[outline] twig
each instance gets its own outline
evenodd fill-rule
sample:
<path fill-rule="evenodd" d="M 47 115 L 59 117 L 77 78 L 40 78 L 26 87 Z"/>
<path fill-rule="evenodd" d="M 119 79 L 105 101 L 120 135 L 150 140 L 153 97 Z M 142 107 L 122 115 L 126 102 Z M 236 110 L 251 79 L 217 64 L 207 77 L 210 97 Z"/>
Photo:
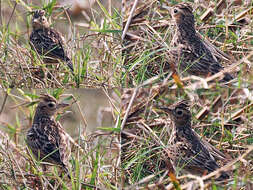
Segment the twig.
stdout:
<path fill-rule="evenodd" d="M 125 114 L 120 128 L 121 128 L 122 131 L 123 129 L 127 119 L 132 105 L 137 93 L 139 89 L 139 87 L 136 87 L 134 90 L 134 91 L 131 98 Z"/>
<path fill-rule="evenodd" d="M 8 95 L 8 92 L 6 90 L 3 102 L 1 107 L 0 114 L 1 115 L 5 106 Z"/>
<path fill-rule="evenodd" d="M 207 175 L 202 177 L 202 180 L 206 180 L 220 173 L 220 172 L 225 170 L 229 168 L 235 164 L 236 162 L 241 161 L 251 152 L 253 151 L 253 147 L 252 145 L 248 147 L 248 149 L 243 155 L 236 159 L 230 162 L 224 166 Z"/>
<path fill-rule="evenodd" d="M 11 15 L 6 26 L 7 30 L 9 26 L 9 24 L 10 22 L 16 8 L 17 4 L 17 2 L 15 2 L 14 7 L 12 11 Z"/>
<path fill-rule="evenodd" d="M 82 120 L 84 125 L 84 130 L 86 134 L 87 122 L 81 109 L 80 105 L 78 101 L 73 94 L 64 94 L 60 96 L 71 96 L 74 101 L 75 104 L 76 102 L 78 109 L 79 113 L 80 112 Z"/>
<path fill-rule="evenodd" d="M 103 88 L 102 88 L 104 92 L 107 97 L 109 102 L 113 108 L 118 112 L 116 113 L 120 113 L 120 111 L 117 106 L 113 103 L 113 99 L 109 96 L 108 92 L 108 88 L 107 90 L 103 85 Z"/>
<path fill-rule="evenodd" d="M 126 24 L 123 31 L 122 36 L 121 40 L 122 38 L 122 42 L 123 41 L 126 35 L 126 33 L 128 29 L 130 24 L 135 10 L 138 2 L 138 0 L 135 0 L 134 4 L 132 8 Z"/>
<path fill-rule="evenodd" d="M 245 57 L 244 57 L 240 60 L 230 66 L 219 72 L 205 79 L 207 83 L 208 82 L 213 81 L 215 79 L 221 76 L 225 73 L 235 69 L 236 67 L 245 62 L 249 61 L 249 60 L 253 55 L 253 51 L 252 51 Z"/>

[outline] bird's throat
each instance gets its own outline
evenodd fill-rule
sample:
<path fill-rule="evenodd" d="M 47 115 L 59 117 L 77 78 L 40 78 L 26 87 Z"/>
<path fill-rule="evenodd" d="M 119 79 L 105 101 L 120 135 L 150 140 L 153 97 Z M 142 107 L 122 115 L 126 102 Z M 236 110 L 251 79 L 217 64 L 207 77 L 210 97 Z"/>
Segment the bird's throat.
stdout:
<path fill-rule="evenodd" d="M 54 116 L 43 113 L 36 111 L 33 122 L 36 123 L 37 122 L 41 122 L 41 120 L 53 120 L 54 118 Z"/>

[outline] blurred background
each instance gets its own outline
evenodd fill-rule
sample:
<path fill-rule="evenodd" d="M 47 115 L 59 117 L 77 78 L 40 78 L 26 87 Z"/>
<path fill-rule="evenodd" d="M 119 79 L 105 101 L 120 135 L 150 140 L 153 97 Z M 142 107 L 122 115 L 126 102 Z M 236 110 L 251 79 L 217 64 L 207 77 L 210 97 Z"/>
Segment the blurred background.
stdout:
<path fill-rule="evenodd" d="M 118 89 L 106 90 L 108 89 L 42 89 L 25 90 L 19 89 L 0 90 L 0 168 L 5 171 L 0 178 L 4 180 L 3 185 L 0 184 L 0 189 L 5 185 L 9 189 L 16 189 L 16 187 L 29 187 L 29 189 L 48 189 L 46 180 L 50 179 L 50 183 L 60 185 L 64 184 L 67 189 L 77 189 L 75 187 L 80 186 L 80 189 L 86 189 L 81 183 L 77 184 L 73 184 L 70 180 L 58 180 L 59 174 L 51 167 L 47 169 L 51 176 L 41 174 L 49 178 L 37 183 L 36 179 L 30 176 L 36 176 L 40 170 L 40 162 L 32 161 L 31 156 L 26 145 L 26 134 L 28 130 L 32 125 L 38 98 L 41 93 L 53 95 L 58 101 L 70 104 L 55 117 L 61 124 L 67 133 L 74 139 L 75 143 L 71 143 L 71 157 L 70 162 L 72 169 L 73 175 L 79 175 L 82 183 L 98 186 L 102 189 L 108 189 L 108 183 L 118 187 L 120 146 L 119 145 L 119 106 Z M 17 177 L 14 181 L 12 173 L 13 171 Z M 20 178 L 20 172 L 23 173 Z M 24 185 L 24 179 L 27 183 Z"/>

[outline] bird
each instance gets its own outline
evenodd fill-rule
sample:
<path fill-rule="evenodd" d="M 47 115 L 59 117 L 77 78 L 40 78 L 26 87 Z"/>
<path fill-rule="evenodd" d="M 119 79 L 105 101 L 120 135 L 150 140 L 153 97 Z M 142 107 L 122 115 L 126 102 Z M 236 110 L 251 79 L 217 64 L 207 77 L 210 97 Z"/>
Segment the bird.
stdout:
<path fill-rule="evenodd" d="M 191 118 L 192 116 L 189 110 L 189 105 L 186 100 L 182 100 L 168 107 L 161 107 L 159 108 L 169 114 L 172 121 L 172 129 L 171 136 L 168 142 L 168 147 L 167 152 L 169 157 L 173 163 L 174 167 L 178 167 L 192 174 L 197 175 L 202 175 L 210 173 L 220 168 L 217 163 L 216 159 L 221 156 L 216 152 L 214 147 L 210 144 L 200 139 L 196 133 L 192 128 L 191 123 Z M 225 172 L 223 170 L 217 180 L 221 180 L 228 179 L 229 175 Z"/>
<path fill-rule="evenodd" d="M 217 48 L 212 46 L 210 42 L 201 38 L 199 33 L 195 30 L 195 21 L 193 13 L 193 9 L 189 3 L 180 3 L 170 8 L 170 13 L 174 21 L 176 26 L 176 30 L 174 34 L 171 42 L 171 46 L 176 48 L 170 51 L 170 55 L 172 55 L 173 59 L 179 62 L 177 66 L 181 71 L 185 71 L 190 74 L 198 76 L 206 76 L 215 74 L 223 70 L 223 66 L 220 63 L 221 59 L 226 59 L 227 61 L 228 56 Z M 224 78 L 221 80 L 226 82 L 231 80 L 234 78 L 228 73 L 224 73 Z"/>
<path fill-rule="evenodd" d="M 68 168 L 67 168 L 70 155 L 71 152 L 69 140 L 67 135 L 60 123 L 56 121 L 54 117 L 57 112 L 61 109 L 69 106 L 69 104 L 63 103 L 58 102 L 54 97 L 48 94 L 42 94 L 39 98 L 39 102 L 36 108 L 35 114 L 33 120 L 32 127 L 28 131 L 26 137 L 26 141 L 28 146 L 36 158 L 41 161 L 45 161 L 60 166 L 63 170 L 69 176 Z M 46 170 L 46 166 L 42 164 L 44 172 Z"/>
<path fill-rule="evenodd" d="M 31 23 L 32 25 L 32 31 L 30 35 L 30 47 L 40 55 L 44 57 L 43 60 L 46 63 L 57 63 L 60 61 L 58 60 L 65 62 L 71 71 L 72 73 L 73 71 L 73 64 L 72 62 L 66 54 L 66 52 L 64 49 L 64 39 L 61 33 L 52 28 L 50 28 L 49 23 L 46 17 L 46 12 L 43 10 L 38 10 L 34 11 Z"/>

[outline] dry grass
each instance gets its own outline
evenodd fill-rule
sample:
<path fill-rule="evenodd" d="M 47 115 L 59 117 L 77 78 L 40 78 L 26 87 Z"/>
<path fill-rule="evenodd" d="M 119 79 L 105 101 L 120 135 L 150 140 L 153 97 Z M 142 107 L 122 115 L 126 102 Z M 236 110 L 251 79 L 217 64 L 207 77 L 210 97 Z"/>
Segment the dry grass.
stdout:
<path fill-rule="evenodd" d="M 168 53 L 174 29 L 173 23 L 170 16 L 165 8 L 182 1 L 133 0 L 123 1 L 123 11 L 121 15 L 120 7 L 121 1 L 114 0 L 102 4 L 97 1 L 96 6 L 88 11 L 89 19 L 75 20 L 76 18 L 66 14 L 66 8 L 51 4 L 47 4 L 42 0 L 35 4 L 32 0 L 11 1 L 1 1 L 0 28 L 0 85 L 7 97 L 13 97 L 17 102 L 17 108 L 23 112 L 28 122 L 27 126 L 23 126 L 22 120 L 17 117 L 15 127 L 9 123 L 0 123 L 2 127 L 8 128 L 8 133 L 0 132 L 0 189 L 7 189 L 172 189 L 253 189 L 253 159 L 252 155 L 253 133 L 253 105 L 253 74 L 252 65 L 253 59 L 252 4 L 248 1 L 218 1 L 200 1 L 193 3 L 196 26 L 201 35 L 230 56 L 231 60 L 222 63 L 235 79 L 226 84 L 222 84 L 218 82 L 223 73 L 221 72 L 207 78 L 186 75 L 180 72 L 172 73 L 168 66 Z M 34 104 L 29 104 L 28 109 L 23 109 L 25 105 L 18 105 L 24 101 L 32 102 L 37 96 L 37 92 L 23 94 L 21 88 L 63 88 L 48 91 L 57 96 L 64 92 L 64 88 L 96 88 L 101 86 L 111 105 L 111 113 L 114 117 L 115 127 L 106 127 L 88 136 L 84 131 L 80 132 L 73 148 L 71 164 L 72 168 L 71 181 L 65 176 L 61 176 L 56 166 L 52 166 L 48 173 L 43 173 L 40 162 L 35 160 L 28 150 L 23 139 L 18 138 L 18 134 L 23 132 L 22 127 L 30 127 L 34 110 Z M 212 179 L 221 171 L 216 171 L 208 175 L 199 177 L 179 172 L 171 172 L 171 167 L 166 152 L 167 143 L 170 136 L 170 128 L 171 122 L 168 116 L 156 109 L 156 106 L 169 105 L 180 99 L 186 99 L 190 102 L 193 119 L 193 128 L 200 136 L 222 151 L 229 158 L 224 162 L 219 162 L 223 169 L 229 173 L 231 177 L 226 183 L 218 183 Z M 32 52 L 28 42 L 28 38 L 31 31 L 30 21 L 32 16 L 27 12 L 43 7 L 47 10 L 53 27 L 60 31 L 65 37 L 69 54 L 74 64 L 74 76 L 64 64 L 47 66 L 41 61 L 41 57 Z M 121 111 L 116 105 L 107 90 L 113 87 L 123 87 L 121 94 Z M 19 88 L 20 95 L 14 96 L 11 91 L 12 87 Z M 79 127 L 85 129 L 84 115 Z M 51 77 L 44 77 L 44 72 L 52 73 Z M 121 130 L 121 147 L 119 147 L 119 134 Z M 67 100 L 72 100 L 75 105 L 74 97 L 68 96 Z M 5 104 L 3 102 L 0 116 Z M 43 72 L 38 72 L 42 68 Z"/>
<path fill-rule="evenodd" d="M 18 112 L 22 112 L 22 117 L 16 113 L 16 120 L 15 124 L 6 123 L 1 121 L 0 144 L 0 171 L 1 178 L 0 185 L 0 189 L 13 189 L 17 188 L 26 189 L 110 189 L 116 189 L 119 185 L 120 165 L 119 164 L 120 157 L 119 142 L 119 124 L 116 122 L 119 117 L 118 102 L 112 96 L 112 91 L 103 90 L 109 103 L 110 101 L 110 114 L 113 115 L 115 126 L 100 126 L 93 133 L 88 133 L 87 121 L 80 102 L 80 97 L 76 97 L 71 94 L 64 94 L 64 89 L 47 90 L 47 92 L 71 104 L 71 107 L 76 106 L 78 111 L 74 114 L 82 116 L 80 120 L 71 131 L 78 131 L 76 138 L 69 137 L 71 142 L 71 157 L 69 164 L 71 168 L 70 172 L 71 180 L 66 175 L 62 175 L 58 167 L 51 165 L 45 173 L 40 165 L 44 162 L 35 159 L 31 152 L 26 145 L 25 141 L 26 131 L 31 127 L 36 105 L 35 103 L 40 92 L 33 90 L 32 92 L 19 90 L 13 94 L 10 90 L 6 96 L 7 99 L 12 99 L 16 106 L 12 106 L 12 110 Z M 0 110 L 8 109 L 4 100 Z M 62 113 L 57 116 L 57 119 L 61 119 Z M 94 113 L 96 119 L 97 113 Z M 0 115 L 3 114 L 1 110 Z"/>
<path fill-rule="evenodd" d="M 131 105 L 130 100 L 134 95 L 134 89 L 128 89 L 123 92 L 122 103 L 122 117 L 128 116 L 122 131 L 122 145 L 121 162 L 125 177 L 125 185 L 135 189 L 142 189 L 146 186 L 158 189 L 162 187 L 166 189 L 172 189 L 171 179 L 168 175 L 169 170 L 166 162 L 168 159 L 166 152 L 166 148 L 169 139 L 171 122 L 169 117 L 157 109 L 157 106 L 167 106 L 181 99 L 187 99 L 191 104 L 191 111 L 193 115 L 193 128 L 205 139 L 222 151 L 229 158 L 224 162 L 218 162 L 230 174 L 231 178 L 227 184 L 222 184 L 212 181 L 206 181 L 215 175 L 200 178 L 196 176 L 184 175 L 177 170 L 175 174 L 178 178 L 182 189 L 186 189 L 189 184 L 195 185 L 191 188 L 198 189 L 204 187 L 208 189 L 217 188 L 240 189 L 252 186 L 252 153 L 253 149 L 252 144 L 253 137 L 252 130 L 253 109 L 252 100 L 252 93 L 250 96 L 248 89 L 218 88 L 200 89 L 196 90 L 182 89 L 173 89 L 173 83 L 168 82 L 162 85 L 153 86 L 152 88 L 138 88 Z"/>
<path fill-rule="evenodd" d="M 121 103 L 122 130 L 121 139 L 122 146 L 121 161 L 125 189 L 249 189 L 253 188 L 252 180 L 253 176 L 252 154 L 253 150 L 252 144 L 252 127 L 253 116 L 252 81 L 253 77 L 252 62 L 253 57 L 252 4 L 240 1 L 229 1 L 224 4 L 220 1 L 200 1 L 196 3 L 192 3 L 196 20 L 196 27 L 203 37 L 226 53 L 232 58 L 228 61 L 224 61 L 225 71 L 230 73 L 236 78 L 227 84 L 222 84 L 218 82 L 223 73 L 222 72 L 207 78 L 203 78 L 195 76 L 188 76 L 179 71 L 175 74 L 168 68 L 167 53 L 170 49 L 170 42 L 173 35 L 174 27 L 170 16 L 165 8 L 182 1 L 126 1 L 123 10 L 123 25 L 129 28 L 125 31 L 123 45 L 124 69 L 122 87 L 135 87 L 131 89 L 123 89 Z M 171 122 L 168 116 L 156 109 L 157 106 L 168 106 L 181 99 L 185 99 L 190 102 L 193 119 L 193 128 L 203 138 L 219 149 L 227 156 L 227 160 L 219 163 L 223 170 L 227 171 L 231 176 L 228 182 L 222 183 L 212 180 L 220 171 L 214 172 L 208 175 L 200 177 L 180 172 L 178 167 L 175 173 L 171 170 L 166 151 L 167 143 L 169 139 Z M 138 2 L 136 8 L 134 2 Z"/>
<path fill-rule="evenodd" d="M 16 3 L 9 0 L 2 2 L 1 18 L 2 26 L 0 29 L 0 36 L 1 40 L 0 47 L 0 53 L 1 57 L 0 62 L 0 84 L 2 88 L 14 87 L 27 88 L 77 88 L 81 87 L 94 88 L 103 86 L 110 87 L 119 87 L 121 57 L 120 50 L 121 50 L 120 41 L 121 17 L 120 12 L 119 3 L 111 4 L 105 4 L 97 3 L 96 8 L 89 8 L 90 21 L 86 21 L 83 16 L 81 21 L 75 19 L 75 17 L 68 14 L 67 7 L 60 7 L 55 4 L 47 4 L 43 1 L 34 3 L 30 1 L 20 1 Z M 43 63 L 42 58 L 32 51 L 28 41 L 31 30 L 31 15 L 29 11 L 43 7 L 46 10 L 51 21 L 53 27 L 62 33 L 65 38 L 67 45 L 68 53 L 74 64 L 74 75 L 72 75 L 65 64 L 47 66 Z M 45 77 L 45 72 L 51 73 L 51 77 Z M 41 71 L 42 68 L 44 72 Z"/>
<path fill-rule="evenodd" d="M 170 43 L 175 30 L 173 22 L 167 8 L 176 4 L 176 1 L 159 1 L 150 0 L 146 1 L 138 1 L 137 6 L 131 15 L 131 10 L 135 1 L 127 1 L 124 10 L 123 26 L 126 26 L 130 19 L 130 24 L 124 34 L 123 49 L 124 69 L 122 84 L 123 87 L 133 87 L 143 83 L 146 80 L 155 76 L 159 76 L 161 80 L 165 78 L 170 70 L 168 52 L 170 49 Z M 196 22 L 196 28 L 202 36 L 210 41 L 214 45 L 229 55 L 230 60 L 222 63 L 233 76 L 238 79 L 238 83 L 233 83 L 240 87 L 242 82 L 247 85 L 252 83 L 252 70 L 251 66 L 252 58 L 252 54 L 248 62 L 244 62 L 236 66 L 237 61 L 245 57 L 251 53 L 253 49 L 252 32 L 252 5 L 245 2 L 239 6 L 229 2 L 225 8 L 226 3 L 218 7 L 218 2 L 211 0 L 209 4 L 204 2 L 202 3 L 192 3 Z M 203 17 L 211 8 L 213 13 L 207 17 Z M 186 76 L 183 72 L 177 71 L 180 77 Z M 242 73 L 244 77 L 241 77 Z"/>
<path fill-rule="evenodd" d="M 120 36 L 121 23 L 120 3 L 116 1 L 104 2 L 97 1 L 94 7 L 89 7 L 86 16 L 69 15 L 66 7 L 62 7 L 56 4 L 54 0 L 50 4 L 43 0 L 39 1 L 23 0 L 15 2 L 8 0 L 0 2 L 0 71 L 0 86 L 4 95 L 0 113 L 1 118 L 6 105 L 5 99 L 11 98 L 17 105 L 13 111 L 16 115 L 15 125 L 8 122 L 1 122 L 0 141 L 0 189 L 116 189 L 119 185 L 119 142 L 118 138 L 119 132 L 119 111 L 117 107 L 117 103 L 111 96 L 109 88 L 120 86 L 121 52 Z M 59 168 L 55 166 L 48 167 L 47 173 L 42 171 L 41 162 L 34 159 L 26 145 L 24 135 L 31 126 L 35 108 L 33 101 L 38 97 L 39 91 L 25 91 L 21 89 L 35 89 L 55 88 L 51 90 L 44 90 L 58 98 L 66 88 L 96 88 L 101 87 L 110 105 L 110 117 L 113 117 L 114 126 L 103 126 L 91 134 L 87 133 L 86 129 L 85 116 L 76 97 L 68 95 L 67 101 L 72 100 L 74 105 L 79 108 L 77 115 L 83 116 L 74 130 L 79 130 L 78 138 L 72 141 L 72 154 L 70 162 L 71 168 L 71 179 L 61 175 Z M 42 62 L 42 58 L 32 51 L 28 41 L 31 30 L 31 16 L 30 11 L 41 8 L 45 9 L 53 27 L 62 33 L 66 40 L 68 53 L 74 64 L 74 73 L 73 76 L 64 64 L 47 66 Z M 16 88 L 18 95 L 13 93 L 12 88 Z M 19 117 L 18 111 L 22 113 L 22 118 Z M 45 76 L 45 73 L 51 73 L 51 75 Z M 95 119 L 97 113 L 93 113 Z"/>

